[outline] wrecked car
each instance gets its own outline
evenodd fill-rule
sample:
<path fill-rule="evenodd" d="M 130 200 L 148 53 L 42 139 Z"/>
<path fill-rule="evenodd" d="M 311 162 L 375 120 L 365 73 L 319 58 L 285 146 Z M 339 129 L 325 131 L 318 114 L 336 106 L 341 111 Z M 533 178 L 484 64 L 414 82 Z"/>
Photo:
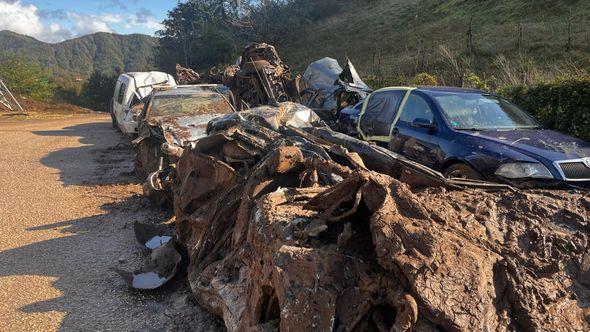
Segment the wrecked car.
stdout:
<path fill-rule="evenodd" d="M 356 122 L 356 130 L 351 134 L 357 134 L 365 140 L 374 142 L 404 156 L 441 172 L 448 177 L 454 177 L 506 182 L 519 186 L 536 185 L 559 185 L 565 183 L 586 186 L 590 180 L 590 144 L 581 140 L 542 128 L 531 116 L 501 97 L 481 91 L 456 88 L 432 87 L 414 88 L 385 88 L 372 93 L 360 107 L 351 108 L 348 123 Z"/>
<path fill-rule="evenodd" d="M 173 87 L 177 84 L 172 76 L 166 73 L 153 71 L 154 72 L 136 72 L 124 73 L 119 76 L 115 86 L 114 95 L 110 103 L 110 111 L 113 127 L 119 130 L 126 135 L 131 136 L 137 135 L 138 129 L 137 117 L 141 112 L 145 104 L 145 100 L 151 92 L 154 86 L 160 86 L 165 85 Z"/>
<path fill-rule="evenodd" d="M 239 66 L 231 66 L 224 70 L 222 79 L 225 85 L 231 86 L 240 110 L 263 105 L 275 104 L 288 101 L 299 101 L 298 77 L 293 78 L 289 67 L 285 65 L 279 56 L 274 46 L 264 43 L 254 43 L 246 46 L 240 58 Z"/>
<path fill-rule="evenodd" d="M 589 330 L 590 264 L 587 222 L 590 217 L 590 201 L 583 190 L 569 190 L 557 195 L 549 191 L 518 191 L 508 186 L 494 185 L 492 193 L 478 188 L 483 182 L 445 178 L 439 173 L 385 148 L 338 133 L 326 127 L 305 106 L 284 102 L 277 107 L 267 106 L 216 118 L 208 125 L 208 135 L 182 154 L 174 183 L 176 224 L 179 241 L 186 246 L 190 260 L 188 279 L 196 298 L 205 309 L 222 318 L 228 331 L 482 331 Z"/>
<path fill-rule="evenodd" d="M 338 61 L 332 58 L 324 58 L 310 64 L 304 73 L 301 80 L 301 95 L 302 103 L 314 110 L 317 114 L 333 128 L 334 128 L 339 117 L 339 112 L 344 108 L 353 106 L 366 98 L 373 90 L 363 82 L 350 60 L 347 58 L 347 63 L 344 69 L 339 65 Z"/>
<path fill-rule="evenodd" d="M 227 87 L 220 85 L 196 85 L 192 86 L 182 86 L 175 88 L 158 88 L 152 93 L 146 106 L 139 119 L 139 133 L 138 138 L 132 142 L 138 145 L 138 149 L 136 161 L 136 171 L 142 179 L 147 179 L 143 192 L 157 203 L 162 204 L 169 195 L 165 194 L 169 192 L 170 178 L 175 168 L 176 162 L 181 155 L 184 149 L 192 145 L 196 141 L 206 135 L 207 122 L 218 116 L 234 112 L 233 95 Z"/>

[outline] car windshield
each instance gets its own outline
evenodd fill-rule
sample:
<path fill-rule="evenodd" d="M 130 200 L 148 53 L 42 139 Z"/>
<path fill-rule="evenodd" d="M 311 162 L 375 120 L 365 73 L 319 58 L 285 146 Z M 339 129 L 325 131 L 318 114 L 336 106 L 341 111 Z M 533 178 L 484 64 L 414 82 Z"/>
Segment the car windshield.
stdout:
<path fill-rule="evenodd" d="M 150 109 L 150 117 L 159 116 L 193 116 L 207 114 L 223 114 L 232 113 L 233 110 L 226 97 L 218 93 L 209 93 L 186 94 L 154 96 Z"/>
<path fill-rule="evenodd" d="M 468 93 L 444 93 L 433 96 L 441 107 L 444 115 L 454 129 L 461 130 L 507 130 L 540 128 L 539 124 L 529 115 L 515 105 L 510 103 L 504 99 L 492 95 Z"/>

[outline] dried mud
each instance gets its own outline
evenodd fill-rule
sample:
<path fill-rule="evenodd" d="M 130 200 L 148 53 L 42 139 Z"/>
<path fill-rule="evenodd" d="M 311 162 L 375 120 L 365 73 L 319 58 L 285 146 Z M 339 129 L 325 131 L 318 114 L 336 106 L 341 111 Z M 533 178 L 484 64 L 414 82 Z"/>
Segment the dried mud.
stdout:
<path fill-rule="evenodd" d="M 350 138 L 347 144 L 333 144 L 338 135 L 322 135 L 309 124 L 293 125 L 293 105 L 283 105 L 270 116 L 267 109 L 249 111 L 209 123 L 209 136 L 201 140 L 193 150 L 187 150 L 180 159 L 174 189 L 178 236 L 187 247 L 190 260 L 188 275 L 192 290 L 202 306 L 223 319 L 228 330 L 340 331 L 479 330 L 511 331 L 522 330 L 589 330 L 590 262 L 588 243 L 590 198 L 582 191 L 518 191 L 496 188 L 492 191 L 474 188 L 476 184 L 462 186 L 437 178 L 436 174 L 389 154 Z M 388 169 L 383 160 L 391 162 Z"/>

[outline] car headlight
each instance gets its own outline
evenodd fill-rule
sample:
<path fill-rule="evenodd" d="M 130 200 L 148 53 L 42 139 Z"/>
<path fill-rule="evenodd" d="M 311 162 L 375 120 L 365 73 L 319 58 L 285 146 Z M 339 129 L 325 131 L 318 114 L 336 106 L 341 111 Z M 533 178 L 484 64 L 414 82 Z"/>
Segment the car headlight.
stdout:
<path fill-rule="evenodd" d="M 496 170 L 495 175 L 510 179 L 532 178 L 545 179 L 552 179 L 554 178 L 550 171 L 541 163 L 517 162 L 519 163 L 511 163 L 502 165 Z"/>

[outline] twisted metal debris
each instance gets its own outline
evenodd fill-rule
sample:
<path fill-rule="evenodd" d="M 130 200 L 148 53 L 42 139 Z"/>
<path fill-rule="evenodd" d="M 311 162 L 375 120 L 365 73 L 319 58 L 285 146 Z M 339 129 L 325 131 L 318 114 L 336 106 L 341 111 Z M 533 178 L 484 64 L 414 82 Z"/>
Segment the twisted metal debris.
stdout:
<path fill-rule="evenodd" d="M 444 179 L 440 174 L 378 147 L 334 132 L 323 126 L 314 113 L 299 104 L 283 103 L 278 107 L 266 106 L 216 119 L 209 123 L 207 136 L 185 151 L 180 158 L 174 184 L 174 204 L 179 240 L 186 245 L 190 259 L 189 280 L 196 297 L 205 308 L 222 318 L 229 330 L 341 331 L 526 330 L 589 330 L 590 256 L 588 249 L 590 201 L 585 192 L 515 191 L 508 187 L 476 182 Z"/>

